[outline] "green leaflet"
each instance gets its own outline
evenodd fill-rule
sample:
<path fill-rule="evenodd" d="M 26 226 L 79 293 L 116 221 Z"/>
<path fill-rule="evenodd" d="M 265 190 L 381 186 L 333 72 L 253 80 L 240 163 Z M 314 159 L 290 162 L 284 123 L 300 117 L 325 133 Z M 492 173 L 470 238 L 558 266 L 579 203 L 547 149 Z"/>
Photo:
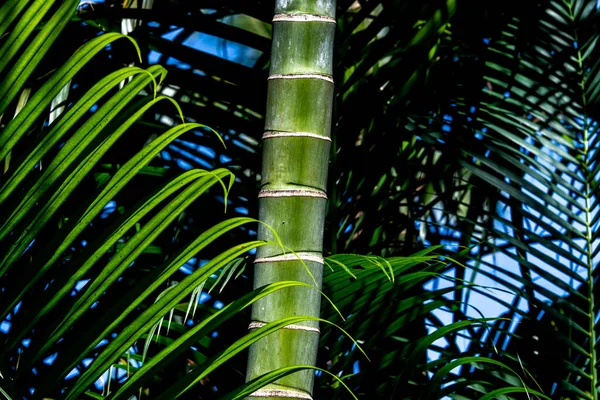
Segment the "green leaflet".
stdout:
<path fill-rule="evenodd" d="M 77 281 L 83 277 L 101 256 L 107 252 L 117 241 L 146 215 L 173 194 L 210 173 L 205 171 L 191 170 L 172 180 L 124 218 L 122 222 L 118 225 L 104 237 L 97 238 L 87 249 L 66 268 L 64 281 L 57 281 L 58 287 L 52 292 L 50 298 L 46 297 L 39 304 L 40 308 L 34 312 L 30 322 L 23 326 L 21 330 L 12 337 L 9 346 L 17 344 L 39 320 L 57 305 L 59 301 L 71 291 Z M 12 301 L 10 306 L 3 311 L 8 313 L 33 284 L 41 278 L 44 272 L 53 267 L 61 254 L 53 253 L 52 257 L 31 279 L 32 284 L 27 284 Z M 94 213 L 87 218 L 81 218 L 76 224 L 78 228 L 82 227 L 98 213 Z M 69 234 L 77 233 L 73 236 L 78 234 L 77 230 L 68 230 Z M 57 248 L 50 244 L 49 248 Z"/>
<path fill-rule="evenodd" d="M 136 67 L 127 67 L 114 72 L 101 80 L 96 84 L 72 107 L 68 110 L 66 114 L 53 125 L 51 130 L 46 134 L 34 150 L 27 154 L 26 158 L 18 162 L 18 165 L 15 171 L 7 174 L 8 178 L 4 183 L 0 189 L 0 207 L 11 194 L 12 194 L 34 167 L 60 140 L 90 109 L 95 104 L 111 90 L 124 80 L 139 73 L 148 72 Z M 20 131 L 24 128 L 20 126 Z"/>
<path fill-rule="evenodd" d="M 96 329 L 85 335 L 81 342 L 85 347 L 84 354 L 93 349 L 94 346 L 89 343 L 96 343 L 106 336 L 128 315 L 133 311 L 149 296 L 164 284 L 170 276 L 182 266 L 195 254 L 199 252 L 208 245 L 231 230 L 248 223 L 257 222 L 250 218 L 233 218 L 224 221 L 205 231 L 195 240 L 187 246 L 164 268 L 157 269 L 127 293 L 123 295 L 122 299 L 115 305 L 114 309 L 121 310 L 118 317 L 110 315 L 100 321 L 94 326 Z"/>
<path fill-rule="evenodd" d="M 94 55 L 105 48 L 105 46 L 121 38 L 126 38 L 132 42 L 138 51 L 139 56 L 139 49 L 135 41 L 127 36 L 116 33 L 106 33 L 91 40 L 83 46 L 60 68 L 49 79 L 36 93 L 28 102 L 23 109 L 7 127 L 0 132 L 0 161 L 2 161 L 26 132 L 46 110 L 52 100 L 60 91 L 81 69 Z M 0 103 L 0 114 L 4 113 L 2 108 L 6 108 L 9 102 L 2 100 Z M 8 80 L 4 80 L 2 85 L 8 85 Z"/>
<path fill-rule="evenodd" d="M 107 370 L 115 358 L 124 353 L 139 337 L 146 332 L 178 303 L 195 289 L 202 282 L 237 257 L 251 249 L 266 245 L 261 241 L 252 241 L 229 249 L 214 258 L 202 268 L 187 277 L 147 309 L 118 335 L 94 361 L 66 395 L 64 400 L 74 400 L 96 379 L 98 375 Z"/>
<path fill-rule="evenodd" d="M 163 268 L 157 268 L 139 284 L 123 295 L 122 299 L 113 307 L 116 315 L 107 315 L 96 323 L 89 331 L 85 333 L 79 342 L 72 347 L 78 350 L 77 357 L 82 358 L 95 347 L 95 344 L 111 333 L 124 318 L 141 305 L 142 301 L 152 294 L 165 283 L 168 278 L 192 257 L 212 242 L 231 230 L 248 223 L 253 223 L 257 221 L 249 218 L 233 218 L 220 223 L 202 233 L 199 237 L 183 249 Z M 60 368 L 63 375 L 68 373 L 74 366 L 70 364 Z M 146 332 L 153 325 L 149 323 Z"/>
<path fill-rule="evenodd" d="M 482 400 L 490 400 L 497 399 L 499 396 L 512 393 L 523 393 L 532 394 L 541 398 L 549 400 L 553 400 L 551 398 L 542 393 L 538 391 L 527 388 L 519 387 L 509 387 L 507 388 L 501 388 L 488 393 L 480 398 Z"/>
<path fill-rule="evenodd" d="M 58 36 L 70 20 L 70 16 L 74 13 L 79 0 L 66 0 L 59 9 L 43 27 L 30 44 L 7 75 L 0 84 L 0 114 L 3 114 L 10 103 L 17 95 L 23 87 L 25 83 Z M 41 16 L 36 12 L 30 17 L 34 21 L 39 20 L 51 2 L 42 1 L 44 5 Z M 16 51 L 11 48 L 7 54 L 0 53 L 0 59 L 11 59 Z M 30 24 L 28 18 L 24 16 L 19 22 L 24 22 L 28 25 L 28 29 L 32 29 L 37 23 Z M 0 74 L 7 64 L 0 62 Z M 17 43 L 25 41 L 25 38 L 19 36 Z"/>
<path fill-rule="evenodd" d="M 266 336 L 288 325 L 295 324 L 306 321 L 317 321 L 333 325 L 339 329 L 346 335 L 348 335 L 345 331 L 328 321 L 323 319 L 309 316 L 294 316 L 280 319 L 276 321 L 269 323 L 260 328 L 253 330 L 234 343 L 225 350 L 202 365 L 197 367 L 163 392 L 156 400 L 167 400 L 179 397 L 188 390 L 213 371 L 235 356 Z"/>
<path fill-rule="evenodd" d="M 242 310 L 251 305 L 257 300 L 278 290 L 289 287 L 300 286 L 311 287 L 313 286 L 300 282 L 286 281 L 282 281 L 265 286 L 246 294 L 241 297 L 185 332 L 178 338 L 145 363 L 111 398 L 117 399 L 127 399 L 139 386 L 152 377 L 158 368 L 162 368 L 175 357 L 185 351 L 202 337 L 208 334 L 224 322 L 237 314 Z"/>
<path fill-rule="evenodd" d="M 0 38 L 4 35 L 9 27 L 16 19 L 25 6 L 27 6 L 32 0 L 7 0 L 4 4 L 0 9 Z"/>
<path fill-rule="evenodd" d="M 116 253 L 93 281 L 87 287 L 83 294 L 66 314 L 58 328 L 47 341 L 41 351 L 43 353 L 64 334 L 68 327 L 89 309 L 89 308 L 102 294 L 142 252 L 146 247 L 150 245 L 153 241 L 185 208 L 212 186 L 220 181 L 224 176 L 228 175 L 230 171 L 222 170 L 213 175 L 209 174 L 200 178 L 186 188 L 149 221 L 145 224 L 143 228 L 127 241 L 124 247 Z M 103 247 L 87 260 L 81 269 L 86 270 L 92 267 L 95 262 L 103 255 L 107 248 L 115 242 L 127 230 L 121 229 L 120 234 L 114 235 Z M 128 220 L 125 229 L 133 225 L 132 220 Z"/>
<path fill-rule="evenodd" d="M 0 394 L 2 394 L 2 396 L 3 396 L 5 400 L 12 400 L 11 398 L 6 391 L 1 388 L 3 387 L 0 387 Z"/>
<path fill-rule="evenodd" d="M 89 149 L 86 156 L 84 152 L 89 145 L 94 145 L 94 134 L 80 129 L 77 134 L 68 141 L 41 177 L 28 192 L 25 198 L 14 211 L 0 230 L 0 238 L 4 237 L 16 227 L 18 223 L 29 217 L 24 223 L 28 226 L 18 238 L 11 245 L 0 267 L 0 274 L 7 270 L 20 256 L 35 236 L 54 214 L 80 182 L 121 135 L 154 104 L 162 100 L 168 100 L 168 98 L 161 96 L 144 105 L 113 132 L 110 132 L 96 148 Z M 34 215 L 30 212 L 38 201 L 55 182 L 59 187 L 53 189 L 45 203 Z M 108 122 L 105 116 L 103 122 L 94 127 L 93 132 L 98 133 Z M 134 90 L 127 95 L 133 97 L 138 92 Z M 110 110 L 110 114 L 116 114 L 119 110 Z M 69 168 L 72 163 L 75 164 L 74 168 Z M 108 111 L 101 115 L 107 115 Z M 69 176 L 63 176 L 68 172 Z"/>
<path fill-rule="evenodd" d="M 417 365 L 417 359 L 432 343 L 450 333 L 462 330 L 472 325 L 480 325 L 485 324 L 488 322 L 498 320 L 498 318 L 482 318 L 470 320 L 461 321 L 445 326 L 441 327 L 418 342 L 405 364 L 409 366 Z"/>
<path fill-rule="evenodd" d="M 57 0 L 42 1 L 44 0 L 35 0 L 18 21 L 8 36 L 5 43 L 0 49 L 0 59 L 5 60 L 9 60 L 14 57 L 43 18 Z M 18 16 L 19 8 L 23 8 L 28 4 L 25 0 L 21 6 L 15 5 L 15 1 L 5 4 L 1 10 L 2 26 L 5 26 L 0 35 L 3 35 L 11 22 Z M 8 62 L 0 63 L 0 75 L 9 64 Z M 15 10 L 18 13 L 15 15 Z"/>
<path fill-rule="evenodd" d="M 512 369 L 505 364 L 496 360 L 490 359 L 492 358 L 478 356 L 478 357 L 473 356 L 471 357 L 462 357 L 458 359 L 448 363 L 438 370 L 432 379 L 428 386 L 432 389 L 437 389 L 442 383 L 443 378 L 449 374 L 454 368 L 461 366 L 465 364 L 476 363 L 482 363 L 494 365 L 507 370 L 520 379 L 525 387 L 525 384 L 516 371 Z M 548 398 L 545 395 L 544 398 Z M 524 387 L 520 389 L 524 389 Z"/>
<path fill-rule="evenodd" d="M 179 136 L 195 128 L 204 127 L 200 124 L 184 124 L 172 128 L 145 147 L 124 165 L 116 173 L 93 202 L 81 216 L 68 222 L 63 228 L 66 236 L 59 235 L 48 247 L 54 249 L 53 254 L 48 256 L 44 264 L 38 270 L 36 274 L 7 308 L 9 311 L 19 300 L 21 295 L 29 289 L 59 258 L 77 237 L 101 211 L 105 205 L 109 201 L 146 165 L 163 149 Z M 140 213 L 136 213 L 136 217 L 130 221 L 127 228 L 121 228 L 121 235 L 147 213 L 153 207 L 143 208 Z M 118 237 L 109 245 L 105 244 L 105 252 Z M 77 274 L 72 277 L 71 281 L 77 276 L 82 274 Z"/>
<path fill-rule="evenodd" d="M 148 69 L 150 76 L 140 75 L 113 96 L 81 126 L 73 136 L 67 141 L 23 199 L 0 229 L 0 239 L 4 238 L 12 228 L 24 218 L 24 214 L 39 200 L 52 184 L 62 178 L 62 174 L 69 172 L 69 166 L 79 161 L 79 157 L 85 154 L 87 147 L 94 144 L 94 140 L 110 122 L 118 117 L 120 111 L 124 109 L 148 83 L 154 82 L 155 76 L 163 75 L 167 72 L 161 66 L 155 66 Z M 117 138 L 119 130 L 112 133 L 105 133 L 110 138 Z M 12 122 L 3 133 L 16 121 L 18 117 Z M 1 194 L 0 199 L 4 200 L 5 194 Z M 131 124 L 136 121 L 128 120 Z M 27 105 L 32 104 L 31 100 Z"/>

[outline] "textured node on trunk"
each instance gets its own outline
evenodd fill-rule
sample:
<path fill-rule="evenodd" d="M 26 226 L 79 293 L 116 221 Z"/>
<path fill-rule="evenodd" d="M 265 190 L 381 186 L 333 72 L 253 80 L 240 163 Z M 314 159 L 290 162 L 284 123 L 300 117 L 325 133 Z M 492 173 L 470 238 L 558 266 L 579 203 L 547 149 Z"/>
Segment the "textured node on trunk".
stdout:
<path fill-rule="evenodd" d="M 273 39 L 263 143 L 262 181 L 259 196 L 259 219 L 275 230 L 285 247 L 269 245 L 258 248 L 254 271 L 254 288 L 280 281 L 301 281 L 315 288 L 294 287 L 281 290 L 259 300 L 253 306 L 249 329 L 258 329 L 267 323 L 294 316 L 319 317 L 320 291 L 324 264 L 322 252 L 328 165 L 331 142 L 331 124 L 333 91 L 332 60 L 335 25 L 335 0 L 277 0 L 273 22 Z M 315 365 L 319 339 L 319 324 L 315 321 L 306 321 L 290 325 L 260 340 L 250 348 L 247 381 L 279 368 L 301 365 Z M 314 370 L 305 370 L 288 375 L 254 393 L 249 398 L 286 399 L 311 399 L 314 377 Z M 275 243 L 276 237 L 269 228 L 259 224 L 258 239 Z"/>

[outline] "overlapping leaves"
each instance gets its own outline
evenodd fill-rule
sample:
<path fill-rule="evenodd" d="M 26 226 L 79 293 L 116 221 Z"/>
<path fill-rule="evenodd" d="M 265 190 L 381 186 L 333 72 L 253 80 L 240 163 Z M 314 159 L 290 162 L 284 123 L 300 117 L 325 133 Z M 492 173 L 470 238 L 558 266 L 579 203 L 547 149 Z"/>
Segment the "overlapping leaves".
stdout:
<path fill-rule="evenodd" d="M 160 319 L 187 299 L 194 290 L 245 252 L 260 246 L 262 242 L 248 242 L 216 254 L 207 265 L 186 277 L 153 304 L 154 297 L 187 262 L 214 242 L 234 229 L 255 221 L 249 218 L 229 219 L 207 228 L 193 240 L 172 252 L 172 258 L 149 257 L 160 236 L 167 234 L 188 207 L 215 185 L 224 194 L 225 204 L 235 176 L 224 168 L 211 171 L 195 169 L 178 175 L 165 173 L 167 180 L 155 180 L 145 187 L 141 186 L 149 165 L 174 140 L 194 130 L 211 131 L 197 122 L 176 125 L 131 152 L 125 151 L 141 117 L 161 103 L 170 103 L 183 120 L 179 105 L 170 98 L 155 95 L 167 72 L 162 66 L 122 68 L 103 77 L 80 94 L 65 95 L 64 87 L 78 87 L 80 74 L 87 74 L 86 65 L 118 39 L 130 39 L 118 33 L 105 33 L 88 41 L 57 69 L 46 71 L 43 59 L 75 11 L 76 2 L 9 1 L 0 8 L 0 26 L 7 34 L 0 43 L 3 56 L 0 65 L 0 111 L 3 123 L 0 132 L 0 159 L 4 166 L 0 184 L 0 201 L 3 216 L 0 237 L 2 256 L 0 260 L 1 316 L 3 331 L 0 365 L 2 393 L 15 398 L 33 396 L 79 398 Z M 244 306 L 280 287 L 273 286 L 244 297 Z M 60 93 L 62 110 L 49 119 L 49 106 Z M 106 161 L 119 164 L 108 176 L 100 168 Z M 116 201 L 125 205 L 117 210 L 109 208 Z"/>

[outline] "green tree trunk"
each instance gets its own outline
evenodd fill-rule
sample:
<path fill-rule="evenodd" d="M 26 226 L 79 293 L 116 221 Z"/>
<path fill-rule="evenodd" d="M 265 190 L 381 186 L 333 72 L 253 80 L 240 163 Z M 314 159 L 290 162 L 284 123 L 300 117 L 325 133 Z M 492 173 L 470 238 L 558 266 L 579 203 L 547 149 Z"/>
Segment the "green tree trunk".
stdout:
<path fill-rule="evenodd" d="M 259 287 L 277 281 L 294 280 L 321 285 L 323 266 L 322 250 L 329 151 L 331 143 L 330 135 L 333 88 L 332 69 L 333 44 L 335 29 L 335 0 L 277 0 L 273 22 L 273 37 L 263 149 L 262 182 L 259 197 L 259 219 L 276 230 L 284 245 L 295 252 L 283 254 L 281 248 L 273 245 L 261 247 L 256 255 L 254 287 Z M 308 321 L 298 325 L 291 325 L 265 338 L 250 348 L 247 380 L 282 367 L 297 365 L 315 365 L 319 338 L 319 323 Z M 256 303 L 253 308 L 250 330 L 284 317 L 303 315 L 319 316 L 320 296 L 319 291 L 306 288 L 293 288 L 275 293 Z M 314 370 L 306 370 L 286 377 L 254 393 L 252 397 L 279 399 L 310 399 L 313 387 Z M 275 242 L 274 234 L 263 226 L 259 226 L 258 239 Z"/>

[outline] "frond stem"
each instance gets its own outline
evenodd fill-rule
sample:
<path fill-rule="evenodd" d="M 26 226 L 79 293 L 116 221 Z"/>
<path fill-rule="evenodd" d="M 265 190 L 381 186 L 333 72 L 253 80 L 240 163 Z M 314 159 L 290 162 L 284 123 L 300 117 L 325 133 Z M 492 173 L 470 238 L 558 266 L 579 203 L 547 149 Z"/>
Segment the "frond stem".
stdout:
<path fill-rule="evenodd" d="M 593 258 L 593 241 L 592 224 L 593 218 L 591 214 L 591 198 L 593 191 L 590 186 L 590 182 L 593 178 L 588 164 L 589 158 L 589 122 L 586 109 L 587 103 L 585 87 L 586 83 L 586 78 L 581 51 L 578 47 L 577 52 L 578 72 L 581 78 L 580 83 L 582 97 L 583 115 L 583 124 L 582 137 L 584 146 L 582 155 L 583 163 L 583 173 L 585 181 L 585 187 L 584 191 L 585 201 L 586 248 L 587 278 L 588 291 L 589 295 L 588 304 L 590 367 L 590 393 L 593 400 L 599 400 L 597 387 L 598 377 L 596 366 L 597 363 L 595 323 L 595 312 L 594 308 L 595 302 L 593 269 L 594 271 Z M 575 18 L 573 12 L 572 1 L 568 6 L 571 20 L 575 27 Z M 577 29 L 574 29 L 575 40 L 578 41 Z"/>

